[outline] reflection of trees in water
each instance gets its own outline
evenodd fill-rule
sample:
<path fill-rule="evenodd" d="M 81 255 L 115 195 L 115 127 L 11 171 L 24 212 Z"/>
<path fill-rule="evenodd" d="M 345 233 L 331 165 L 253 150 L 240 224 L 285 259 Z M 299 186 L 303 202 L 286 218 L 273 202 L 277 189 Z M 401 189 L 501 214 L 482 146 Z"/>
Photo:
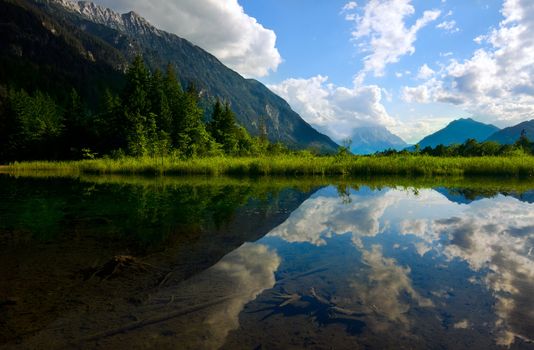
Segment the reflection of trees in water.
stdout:
<path fill-rule="evenodd" d="M 69 234 L 74 228 L 85 227 L 105 239 L 124 239 L 130 241 L 134 250 L 143 249 L 147 246 L 161 244 L 174 235 L 188 235 L 204 230 L 219 230 L 233 220 L 237 209 L 244 206 L 253 199 L 267 211 L 270 205 L 275 205 L 280 188 L 272 187 L 240 186 L 217 184 L 190 185 L 186 182 L 169 186 L 150 186 L 122 184 L 95 184 L 66 179 L 13 179 L 1 178 L 1 197 L 10 199 L 0 214 L 0 229 L 25 230 L 29 232 L 36 238 L 51 240 L 62 234 Z"/>

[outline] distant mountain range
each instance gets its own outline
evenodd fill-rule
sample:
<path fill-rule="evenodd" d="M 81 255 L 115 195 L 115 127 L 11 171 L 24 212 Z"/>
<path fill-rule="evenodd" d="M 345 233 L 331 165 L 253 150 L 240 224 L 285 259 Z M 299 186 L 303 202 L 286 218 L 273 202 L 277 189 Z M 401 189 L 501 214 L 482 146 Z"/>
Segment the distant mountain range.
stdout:
<path fill-rule="evenodd" d="M 490 136 L 487 140 L 497 142 L 501 144 L 513 144 L 518 140 L 524 130 L 527 137 L 532 141 L 534 141 L 534 119 L 532 120 L 523 122 L 517 125 L 503 129 L 497 132 Z"/>
<path fill-rule="evenodd" d="M 454 144 L 462 144 L 468 139 L 474 139 L 479 142 L 490 141 L 494 141 L 503 144 L 514 144 L 520 137 L 522 132 L 525 131 L 527 136 L 530 140 L 534 140 L 534 120 L 526 121 L 516 125 L 501 130 L 494 125 L 481 123 L 470 118 L 466 119 L 459 119 L 452 122 L 444 128 L 424 138 L 419 143 L 421 149 L 429 146 L 433 148 L 441 144 L 448 146 Z"/>
<path fill-rule="evenodd" d="M 479 142 L 490 141 L 495 141 L 501 144 L 513 144 L 518 140 L 524 130 L 528 138 L 534 141 L 534 120 L 523 122 L 517 125 L 500 130 L 498 127 L 490 124 L 485 124 L 469 118 L 452 121 L 444 128 L 426 137 L 419 142 L 420 148 L 430 147 L 434 148 L 438 145 L 442 144 L 446 146 L 454 144 L 461 144 L 470 139 L 474 139 Z M 414 146 L 409 146 L 406 142 L 383 126 L 368 126 L 354 129 L 351 138 L 352 142 L 351 149 L 352 153 L 360 155 L 371 154 L 384 151 L 388 149 L 400 150 L 405 149 L 413 150 Z"/>
<path fill-rule="evenodd" d="M 327 152 L 334 152 L 339 146 L 327 136 L 318 132 L 293 111 L 289 104 L 258 81 L 245 78 L 225 66 L 214 56 L 184 39 L 156 28 L 134 12 L 121 14 L 86 1 L 76 3 L 68 0 L 2 0 L 0 6 L 0 86 L 17 86 L 32 90 L 37 88 L 48 91 L 60 86 L 66 91 L 71 87 L 76 88 L 84 98 L 95 104 L 104 89 L 120 87 L 123 82 L 125 69 L 135 56 L 142 55 L 149 68 L 164 70 L 169 63 L 174 65 L 184 87 L 192 82 L 202 95 L 202 103 L 208 114 L 215 99 L 220 98 L 229 102 L 237 116 L 238 122 L 254 135 L 258 135 L 265 126 L 270 141 L 281 142 L 293 148 L 306 148 L 311 147 Z"/>
<path fill-rule="evenodd" d="M 389 149 L 401 150 L 409 146 L 401 138 L 391 133 L 389 130 L 382 126 L 369 126 L 367 127 L 362 127 L 354 129 L 351 139 L 352 143 L 351 151 L 355 154 L 371 154 Z"/>
<path fill-rule="evenodd" d="M 500 130 L 499 128 L 493 125 L 481 123 L 470 118 L 465 119 L 460 119 L 453 121 L 444 128 L 422 139 L 419 143 L 420 148 L 422 149 L 429 146 L 433 148 L 441 144 L 447 146 L 454 144 L 462 144 L 468 139 L 474 139 L 480 142 L 484 141 L 493 134 Z"/>

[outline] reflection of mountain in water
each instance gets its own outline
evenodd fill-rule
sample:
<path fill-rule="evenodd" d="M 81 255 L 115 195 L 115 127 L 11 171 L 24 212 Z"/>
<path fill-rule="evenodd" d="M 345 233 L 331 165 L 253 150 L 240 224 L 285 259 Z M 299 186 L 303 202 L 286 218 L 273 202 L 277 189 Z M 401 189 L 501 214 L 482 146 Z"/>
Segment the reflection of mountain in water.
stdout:
<path fill-rule="evenodd" d="M 513 193 L 511 194 L 513 197 L 518 199 L 523 202 L 534 203 L 534 190 L 530 190 L 532 191 L 528 191 L 521 193 Z"/>
<path fill-rule="evenodd" d="M 460 204 L 469 204 L 475 201 L 480 200 L 484 198 L 491 198 L 497 196 L 500 192 L 493 190 L 467 189 L 461 188 L 457 188 L 437 187 L 433 189 L 446 197 L 452 202 Z M 512 191 L 505 194 L 512 197 L 513 197 L 523 202 L 534 203 L 534 192 L 532 189 L 531 191 L 519 192 Z"/>
<path fill-rule="evenodd" d="M 460 204 L 469 204 L 474 201 L 479 200 L 486 197 L 479 192 L 474 191 L 470 191 L 463 189 L 458 189 L 442 187 L 438 187 L 433 189 L 446 197 L 449 201 Z M 490 192 L 489 196 L 492 197 L 496 194 Z M 488 193 L 485 194 L 488 195 Z"/>
<path fill-rule="evenodd" d="M 437 190 L 405 188 L 375 190 L 342 186 L 323 188 L 312 195 L 281 186 L 210 181 L 202 184 L 175 184 L 171 186 L 91 185 L 69 182 L 45 182 L 47 186 L 5 184 L 0 190 L 10 204 L 0 204 L 0 231 L 20 226 L 29 235 L 32 248 L 42 266 L 47 260 L 35 253 L 40 249 L 50 256 L 50 247 L 74 249 L 87 231 L 115 249 L 121 242 L 147 259 L 141 261 L 143 269 L 126 269 L 113 277 L 80 281 L 74 295 L 92 307 L 57 314 L 46 327 L 22 343 L 26 348 L 41 344 L 64 345 L 69 341 L 80 347 L 92 346 L 142 348 L 170 348 L 179 343 L 183 348 L 300 348 L 310 346 L 318 348 L 396 348 L 400 345 L 409 348 L 497 348 L 502 345 L 528 349 L 534 333 L 533 295 L 534 281 L 534 204 L 516 199 L 530 197 L 530 191 L 517 196 L 499 194 L 491 190 L 441 188 Z M 50 236 L 35 233 L 27 214 L 13 215 L 32 207 L 40 226 L 56 233 Z M 92 258 L 103 245 L 84 246 L 84 254 Z M 98 290 L 109 292 L 104 303 L 98 301 Z M 78 233 L 64 241 L 64 227 Z M 112 250 L 108 246 L 102 254 L 108 256 Z M 11 256 L 4 258 L 8 269 Z M 43 295 L 29 295 L 40 301 Z M 64 260 L 72 259 L 66 250 Z M 90 228 L 83 222 L 90 217 Z M 260 238 L 256 243 L 241 243 Z"/>

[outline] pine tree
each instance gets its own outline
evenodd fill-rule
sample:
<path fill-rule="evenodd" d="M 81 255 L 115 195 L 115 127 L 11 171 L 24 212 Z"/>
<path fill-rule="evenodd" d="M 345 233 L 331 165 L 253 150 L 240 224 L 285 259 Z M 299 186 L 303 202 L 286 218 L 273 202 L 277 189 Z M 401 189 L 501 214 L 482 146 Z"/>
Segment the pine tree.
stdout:
<path fill-rule="evenodd" d="M 176 133 L 176 143 L 180 152 L 186 157 L 192 157 L 209 153 L 214 147 L 214 141 L 207 131 L 203 121 L 203 111 L 198 104 L 198 94 L 194 86 L 190 86 L 187 92 L 183 94 L 182 99 L 181 114 L 178 118 L 175 131 Z"/>
<path fill-rule="evenodd" d="M 172 125 L 172 115 L 166 91 L 165 81 L 163 76 L 159 70 L 156 70 L 150 80 L 150 95 L 149 93 L 151 108 L 151 112 L 154 113 L 158 131 L 163 131 L 167 133 L 170 133 Z"/>
<path fill-rule="evenodd" d="M 86 135 L 87 133 L 84 127 L 84 113 L 82 100 L 77 91 L 73 88 L 70 93 L 65 107 L 64 120 L 65 128 L 64 139 L 64 143 L 63 147 L 67 150 L 77 150 L 81 149 L 83 143 L 86 142 Z"/>
<path fill-rule="evenodd" d="M 118 96 L 114 94 L 107 88 L 104 94 L 104 110 L 102 114 L 96 117 L 95 122 L 97 126 L 97 137 L 102 143 L 102 149 L 105 151 L 112 151 L 125 150 L 127 147 L 127 139 L 128 135 L 126 114 L 122 105 L 122 101 Z"/>
<path fill-rule="evenodd" d="M 214 105 L 211 120 L 207 125 L 207 129 L 210 133 L 216 142 L 222 145 L 224 141 L 223 134 L 221 130 L 221 122 L 223 118 L 224 109 L 219 99 L 217 99 Z"/>
<path fill-rule="evenodd" d="M 151 121 L 149 117 L 151 110 L 150 100 L 148 94 L 150 87 L 150 75 L 141 57 L 137 56 L 128 70 L 126 76 L 127 79 L 126 86 L 123 92 L 122 103 L 124 110 L 126 124 L 125 126 L 127 133 L 127 145 L 129 153 L 135 156 L 140 156 L 144 155 L 148 152 L 149 138 L 147 133 L 150 128 Z"/>
<path fill-rule="evenodd" d="M 527 133 L 525 129 L 523 129 L 519 138 L 515 143 L 515 147 L 524 151 L 525 152 L 530 154 L 532 151 L 532 145 L 527 135 Z"/>
<path fill-rule="evenodd" d="M 63 115 L 53 99 L 40 91 L 37 91 L 34 96 L 31 96 L 23 90 L 18 91 L 12 90 L 9 93 L 9 101 L 11 112 L 13 115 L 13 131 L 9 146 L 12 150 L 14 156 L 20 157 L 33 158 L 35 159 L 49 156 L 58 157 L 59 141 L 64 129 L 63 120 Z"/>
<path fill-rule="evenodd" d="M 225 102 L 224 109 L 218 99 L 215 104 L 211 122 L 209 124 L 209 129 L 211 134 L 217 143 L 221 144 L 225 153 L 230 154 L 235 154 L 238 150 L 238 130 L 235 119 L 235 115 L 231 109 L 228 103 Z"/>

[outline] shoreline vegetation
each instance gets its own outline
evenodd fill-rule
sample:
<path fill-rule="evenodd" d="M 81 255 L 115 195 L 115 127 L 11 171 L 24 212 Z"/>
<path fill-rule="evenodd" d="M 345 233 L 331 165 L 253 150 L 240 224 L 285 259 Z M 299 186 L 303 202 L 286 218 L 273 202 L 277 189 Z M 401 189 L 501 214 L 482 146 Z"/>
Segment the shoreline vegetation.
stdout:
<path fill-rule="evenodd" d="M 534 177 L 534 157 L 528 155 L 467 157 L 439 157 L 423 155 L 369 156 L 317 156 L 304 154 L 252 157 L 225 157 L 225 156 L 183 159 L 168 156 L 164 157 L 126 157 L 118 159 L 109 158 L 73 161 L 48 161 L 16 162 L 0 167 L 0 172 L 15 175 L 22 175 L 34 172 L 47 172 L 62 173 L 66 175 L 81 175 L 85 174 L 102 175 L 120 174 L 125 175 L 160 175 L 257 176 L 384 176 L 485 176 Z"/>

